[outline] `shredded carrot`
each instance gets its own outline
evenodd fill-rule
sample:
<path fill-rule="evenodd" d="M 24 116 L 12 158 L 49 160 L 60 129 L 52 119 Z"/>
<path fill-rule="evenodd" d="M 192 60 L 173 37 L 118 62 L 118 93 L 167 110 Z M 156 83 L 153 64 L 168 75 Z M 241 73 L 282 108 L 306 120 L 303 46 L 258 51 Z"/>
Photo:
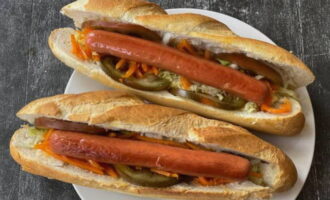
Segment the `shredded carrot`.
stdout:
<path fill-rule="evenodd" d="M 204 58 L 209 60 L 210 59 L 213 57 L 212 52 L 211 52 L 207 50 L 205 50 L 204 53 Z"/>
<path fill-rule="evenodd" d="M 207 98 L 201 98 L 200 101 L 200 103 L 212 106 L 217 106 L 217 104 L 211 100 Z"/>
<path fill-rule="evenodd" d="M 152 65 L 151 71 L 152 69 L 152 73 L 155 75 L 158 75 L 159 73 L 159 71 L 157 67 L 153 66 Z"/>
<path fill-rule="evenodd" d="M 199 177 L 195 180 L 197 180 L 197 182 L 204 186 L 208 186 L 209 185 L 209 181 L 204 177 Z"/>
<path fill-rule="evenodd" d="M 187 40 L 184 39 L 182 40 L 178 43 L 177 48 L 181 51 L 186 52 L 193 55 L 198 55 L 195 49 Z"/>
<path fill-rule="evenodd" d="M 261 109 L 262 111 L 274 114 L 281 114 L 291 112 L 292 108 L 291 102 L 286 98 L 285 98 L 282 103 L 277 107 L 279 108 L 272 107 L 268 105 L 270 104 L 263 104 L 261 105 Z"/>
<path fill-rule="evenodd" d="M 191 82 L 186 78 L 182 76 L 180 76 L 180 80 L 181 86 L 184 88 L 182 89 L 188 90 L 190 88 L 191 84 Z"/>
<path fill-rule="evenodd" d="M 85 41 L 86 35 L 93 29 L 84 29 L 81 31 L 76 31 L 76 35 L 72 34 L 71 37 L 71 43 L 72 47 L 71 48 L 71 52 L 80 59 L 83 60 L 89 60 L 98 61 L 100 60 L 100 56 L 95 52 L 91 52 L 93 51 L 87 46 L 86 45 L 84 41 Z M 82 42 L 83 44 L 80 43 Z M 78 42 L 79 41 L 81 42 Z"/>
<path fill-rule="evenodd" d="M 137 67 L 136 62 L 132 61 L 130 61 L 129 68 L 123 76 L 123 78 L 127 78 L 134 74 L 134 73 L 137 69 Z"/>
<path fill-rule="evenodd" d="M 185 148 L 188 148 L 185 145 L 177 142 L 168 140 L 164 140 L 152 138 L 147 137 L 139 135 L 135 135 L 134 139 L 135 138 L 139 140 L 150 142 L 161 144 L 173 146 Z"/>
<path fill-rule="evenodd" d="M 179 178 L 179 175 L 177 173 L 173 173 L 157 169 L 153 168 L 151 168 L 150 171 L 151 171 L 164 176 L 176 178 Z"/>
<path fill-rule="evenodd" d="M 75 56 L 78 52 L 77 53 L 78 50 L 77 45 L 78 47 L 78 45 L 74 35 L 75 34 L 71 34 L 70 38 L 71 40 L 71 45 L 72 43 L 71 47 L 71 51 Z"/>
<path fill-rule="evenodd" d="M 104 174 L 103 171 L 97 168 L 92 166 L 88 163 L 84 161 L 77 159 L 73 158 L 69 158 L 69 157 L 57 154 L 51 151 L 48 146 L 46 146 L 40 149 L 42 150 L 51 156 L 66 163 L 76 166 L 80 168 L 88 170 L 94 172 L 94 173 L 103 175 Z"/>
<path fill-rule="evenodd" d="M 262 178 L 262 174 L 257 172 L 250 171 L 249 174 L 249 176 L 252 176 L 258 178 Z"/>
<path fill-rule="evenodd" d="M 225 178 L 213 178 L 213 181 L 214 185 L 218 185 L 230 183 L 235 181 L 236 180 Z"/>
<path fill-rule="evenodd" d="M 126 60 L 122 58 L 116 63 L 115 68 L 115 69 L 119 69 L 123 67 L 126 63 Z"/>
<path fill-rule="evenodd" d="M 138 69 L 136 70 L 136 74 L 135 72 L 137 78 L 142 78 L 144 76 L 142 72 L 141 73 L 141 68 L 140 70 L 138 66 Z"/>
<path fill-rule="evenodd" d="M 104 169 L 98 162 L 91 160 L 87 160 L 90 165 L 103 171 Z"/>
<path fill-rule="evenodd" d="M 143 72 L 148 72 L 149 70 L 149 68 L 147 64 L 142 63 L 142 68 Z"/>
<path fill-rule="evenodd" d="M 81 51 L 80 47 L 77 41 L 76 40 L 75 36 L 72 34 L 71 37 L 71 42 L 72 46 L 71 50 L 72 54 L 73 54 L 79 58 L 81 59 L 85 59 L 84 58 Z"/>
<path fill-rule="evenodd" d="M 113 167 L 112 167 L 108 165 L 107 165 L 104 170 L 106 174 L 114 178 L 118 178 L 119 176 Z"/>
<path fill-rule="evenodd" d="M 49 147 L 49 143 L 48 142 L 51 135 L 53 131 L 51 128 L 46 134 L 42 143 L 35 145 L 35 147 L 33 148 L 39 149 L 43 151 L 49 155 L 57 159 L 69 164 L 85 169 L 93 172 L 99 174 L 104 174 L 102 170 L 93 166 L 89 163 L 85 161 L 69 157 L 62 155 L 57 154 L 52 151 Z"/>
<path fill-rule="evenodd" d="M 197 177 L 195 180 L 200 184 L 204 186 L 212 186 L 224 184 L 230 183 L 235 181 L 236 180 L 225 178 L 211 178 L 201 177 Z"/>
<path fill-rule="evenodd" d="M 80 46 L 81 51 L 84 58 L 84 60 L 91 60 L 92 58 L 92 53 L 91 49 L 87 48 L 89 47 L 83 46 L 85 47 Z"/>

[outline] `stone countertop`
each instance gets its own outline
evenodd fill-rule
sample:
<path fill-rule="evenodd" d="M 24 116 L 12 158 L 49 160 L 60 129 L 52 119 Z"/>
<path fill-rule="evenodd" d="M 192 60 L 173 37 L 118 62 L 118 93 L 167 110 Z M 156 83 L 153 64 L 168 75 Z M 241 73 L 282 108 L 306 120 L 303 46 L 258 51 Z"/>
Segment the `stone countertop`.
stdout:
<path fill-rule="evenodd" d="M 24 105 L 31 100 L 42 97 L 62 93 L 72 72 L 53 56 L 47 44 L 47 38 L 52 29 L 61 27 L 72 26 L 72 22 L 59 13 L 60 8 L 71 1 L 65 0 L 52 1 L 48 0 L 3 0 L 0 5 L 0 73 L 1 77 L 0 82 L 0 118 L 4 120 L 0 122 L 3 132 L 0 136 L 0 200 L 30 200 L 55 199 L 64 200 L 79 199 L 72 185 L 29 174 L 20 170 L 20 168 L 9 155 L 9 150 L 8 146 L 11 135 L 22 123 L 14 114 Z M 285 0 L 256 0 L 252 1 L 230 0 L 153 0 L 164 8 L 196 8 L 220 12 L 237 18 L 253 26 L 264 33 L 280 46 L 291 51 L 300 58 L 310 67 L 317 77 L 316 81 L 308 87 L 314 109 L 316 126 L 316 137 L 315 156 L 310 173 L 303 189 L 297 200 L 329 199 L 330 183 L 330 132 L 330 115 L 328 102 L 330 98 L 330 8 L 330 0 L 297 0 L 293 1 Z"/>

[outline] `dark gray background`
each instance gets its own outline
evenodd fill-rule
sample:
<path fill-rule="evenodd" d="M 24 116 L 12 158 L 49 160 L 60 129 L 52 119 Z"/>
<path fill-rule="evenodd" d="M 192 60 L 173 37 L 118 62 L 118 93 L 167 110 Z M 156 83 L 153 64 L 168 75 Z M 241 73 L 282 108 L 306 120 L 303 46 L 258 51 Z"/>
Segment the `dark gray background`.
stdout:
<path fill-rule="evenodd" d="M 47 45 L 47 39 L 51 30 L 61 27 L 72 26 L 71 21 L 58 13 L 60 8 L 70 2 L 69 0 L 1 0 L 0 7 L 0 110 L 0 122 L 2 130 L 0 137 L 0 199 L 32 199 L 36 200 L 43 199 L 79 199 L 72 186 L 68 184 L 21 172 L 19 166 L 10 158 L 8 146 L 11 134 L 23 123 L 15 117 L 15 112 L 28 102 L 34 99 L 63 92 L 72 70 L 66 67 L 54 58 Z M 304 61 L 315 73 L 317 80 L 308 88 L 313 104 L 315 115 L 317 136 L 314 161 L 307 181 L 298 199 L 302 200 L 321 199 L 329 199 L 330 177 L 330 146 L 329 136 L 330 122 L 329 102 L 330 98 L 330 48 L 330 0 L 246 0 L 154 0 L 164 8 L 197 8 L 216 11 L 235 17 L 248 23 L 263 32 L 279 45 L 293 52 Z"/>

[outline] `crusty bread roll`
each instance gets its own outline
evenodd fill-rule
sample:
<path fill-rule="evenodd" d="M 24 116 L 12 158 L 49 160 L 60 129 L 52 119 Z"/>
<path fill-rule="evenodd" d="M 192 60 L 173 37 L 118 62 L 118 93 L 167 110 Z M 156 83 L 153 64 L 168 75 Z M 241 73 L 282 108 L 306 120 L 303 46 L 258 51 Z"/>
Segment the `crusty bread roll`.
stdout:
<path fill-rule="evenodd" d="M 266 63 L 281 75 L 285 85 L 289 85 L 293 88 L 297 88 L 309 84 L 314 80 L 314 76 L 307 66 L 291 53 L 277 46 L 260 41 L 237 36 L 225 25 L 211 18 L 196 14 L 180 14 L 168 15 L 165 11 L 155 4 L 141 0 L 78 0 L 62 8 L 61 12 L 74 20 L 76 26 L 79 28 L 84 21 L 93 20 L 99 20 L 118 21 L 139 24 L 159 33 L 165 41 L 171 38 L 185 38 L 195 45 L 215 53 L 242 53 L 249 57 L 259 60 Z M 142 97 L 148 100 L 159 104 L 188 110 L 209 117 L 228 121 L 255 130 L 268 133 L 288 136 L 297 134 L 302 130 L 304 123 L 304 116 L 300 104 L 295 99 L 290 99 L 293 106 L 292 112 L 284 114 L 273 114 L 262 112 L 250 113 L 239 111 L 230 111 L 212 107 L 184 98 L 174 96 L 166 91 L 160 92 L 150 92 L 134 89 L 118 82 L 109 77 L 102 69 L 99 63 L 78 60 L 70 51 L 71 47 L 70 38 L 70 34 L 75 30 L 67 28 L 54 30 L 49 38 L 49 44 L 51 49 L 55 56 L 67 65 L 88 76 L 110 87 L 119 89 Z"/>
<path fill-rule="evenodd" d="M 170 32 L 175 37 L 190 38 L 190 41 L 204 47 L 209 50 L 216 53 L 224 52 L 229 53 L 244 53 L 246 56 L 267 62 L 282 76 L 284 82 L 290 85 L 294 88 L 305 86 L 314 81 L 315 77 L 308 67 L 304 63 L 291 53 L 280 47 L 261 41 L 237 36 L 224 24 L 208 17 L 196 14 L 176 14 L 168 15 L 163 9 L 152 3 L 142 0 L 78 0 L 62 8 L 61 12 L 74 20 L 76 26 L 80 27 L 83 22 L 89 20 L 103 20 L 129 22 L 139 24 L 157 32 L 163 35 Z"/>
<path fill-rule="evenodd" d="M 162 137 L 181 142 L 188 141 L 218 151 L 230 152 L 265 161 L 261 165 L 261 170 L 264 176 L 265 187 L 256 185 L 249 181 L 218 186 L 204 187 L 182 183 L 177 185 L 165 188 L 150 188 L 132 185 L 121 179 L 115 179 L 108 176 L 95 174 L 63 163 L 48 156 L 41 151 L 30 147 L 25 144 L 30 141 L 34 141 L 33 136 L 27 134 L 27 127 L 19 129 L 12 138 L 10 148 L 12 157 L 22 165 L 23 170 L 36 174 L 72 183 L 98 188 L 102 188 L 131 194 L 182 199 L 265 199 L 269 198 L 272 192 L 286 190 L 293 186 L 297 178 L 296 168 L 292 162 L 281 150 L 251 134 L 245 129 L 220 121 L 207 119 L 182 110 L 150 104 L 146 104 L 140 99 L 122 92 L 114 91 L 97 91 L 79 94 L 65 94 L 36 100 L 28 104 L 17 113 L 18 117 L 33 124 L 35 119 L 41 117 L 46 117 L 85 123 L 108 129 L 125 130 L 143 133 L 151 137 Z"/>
<path fill-rule="evenodd" d="M 268 199 L 271 195 L 269 188 L 260 186 L 246 182 L 238 184 L 231 184 L 223 186 L 206 187 L 202 186 L 184 184 L 184 183 L 165 188 L 160 188 L 144 187 L 131 184 L 121 179 L 116 179 L 109 176 L 95 174 L 77 167 L 70 165 L 68 165 L 38 150 L 26 147 L 24 141 L 25 143 L 28 128 L 21 128 L 15 132 L 11 140 L 10 148 L 10 152 L 15 161 L 19 163 L 24 171 L 34 174 L 47 177 L 51 179 L 55 179 L 66 182 L 95 188 L 104 189 L 112 191 L 145 197 L 165 198 L 197 200 L 211 200 L 218 199 L 223 200 L 227 199 L 244 200 L 255 200 Z"/>
<path fill-rule="evenodd" d="M 110 87 L 119 89 L 142 97 L 152 102 L 163 105 L 187 110 L 209 117 L 227 121 L 252 129 L 274 134 L 285 135 L 293 135 L 299 133 L 303 127 L 304 123 L 304 116 L 300 104 L 295 99 L 290 99 L 292 106 L 292 112 L 290 113 L 278 115 L 263 112 L 249 113 L 238 111 L 223 110 L 199 103 L 195 101 L 175 96 L 166 91 L 158 92 L 151 92 L 134 89 L 114 80 L 103 71 L 101 66 L 97 63 L 83 61 L 74 56 L 71 52 L 71 48 L 70 35 L 75 31 L 70 28 L 64 28 L 53 31 L 49 38 L 49 45 L 54 55 L 68 66 L 73 68 L 81 73 Z"/>

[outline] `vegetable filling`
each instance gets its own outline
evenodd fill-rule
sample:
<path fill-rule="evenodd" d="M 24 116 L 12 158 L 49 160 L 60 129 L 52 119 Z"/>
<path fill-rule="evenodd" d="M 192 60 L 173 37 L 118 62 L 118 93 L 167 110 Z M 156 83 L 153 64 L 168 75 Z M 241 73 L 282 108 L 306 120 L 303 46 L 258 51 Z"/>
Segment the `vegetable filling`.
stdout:
<path fill-rule="evenodd" d="M 75 56 L 82 60 L 97 62 L 101 62 L 101 66 L 105 73 L 113 79 L 135 89 L 150 91 L 162 91 L 167 90 L 173 95 L 187 99 L 210 106 L 227 110 L 237 110 L 251 113 L 261 111 L 274 114 L 283 114 L 291 112 L 292 108 L 291 103 L 287 97 L 291 97 L 295 98 L 294 92 L 282 87 L 283 83 L 281 76 L 274 70 L 262 62 L 245 56 L 241 54 L 229 53 L 225 53 L 215 54 L 207 50 L 199 49 L 190 44 L 188 40 L 182 39 L 178 41 L 174 40 L 169 41 L 167 45 L 185 53 L 208 60 L 239 71 L 256 79 L 267 82 L 272 92 L 271 98 L 266 103 L 259 105 L 253 102 L 245 100 L 222 90 L 193 81 L 182 76 L 166 70 L 160 69 L 156 66 L 149 65 L 108 55 L 102 55 L 91 51 L 86 44 L 86 36 L 91 30 L 98 29 L 122 33 L 139 37 L 145 33 L 146 37 L 143 38 L 159 43 L 159 39 L 156 40 L 155 33 L 140 26 L 132 27 L 126 24 L 93 21 L 86 22 L 83 29 L 75 31 L 71 36 L 72 52 Z"/>
<path fill-rule="evenodd" d="M 49 138 L 55 129 L 43 129 L 30 127 L 28 134 L 38 138 L 38 142 L 33 144 L 33 148 L 41 150 L 50 156 L 62 161 L 67 164 L 72 165 L 99 175 L 107 175 L 116 178 L 120 177 L 131 183 L 142 186 L 155 187 L 166 187 L 177 184 L 181 182 L 185 182 L 205 186 L 212 186 L 221 185 L 238 181 L 228 178 L 196 177 L 170 172 L 155 168 L 149 168 L 137 166 L 130 166 L 119 164 L 113 164 L 103 163 L 92 160 L 86 160 L 58 154 L 52 151 L 49 145 Z M 135 132 L 123 131 L 106 131 L 101 134 L 105 137 L 120 138 L 130 140 L 135 140 L 166 145 L 171 146 L 188 149 L 196 150 L 211 151 L 210 149 L 188 142 L 180 143 L 175 141 L 162 139 L 158 139 L 147 137 Z M 247 179 L 258 185 L 266 185 L 263 181 L 263 176 L 260 170 L 260 161 L 254 159 L 250 161 L 252 166 L 248 175 Z"/>

